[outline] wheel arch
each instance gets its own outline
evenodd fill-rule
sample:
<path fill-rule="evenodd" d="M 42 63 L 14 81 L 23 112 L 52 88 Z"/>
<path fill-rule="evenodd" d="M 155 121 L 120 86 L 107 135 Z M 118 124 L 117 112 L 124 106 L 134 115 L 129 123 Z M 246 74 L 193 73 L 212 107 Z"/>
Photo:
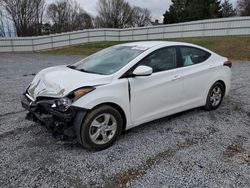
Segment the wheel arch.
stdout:
<path fill-rule="evenodd" d="M 224 96 L 225 96 L 226 89 L 226 85 L 224 81 L 222 80 L 218 80 L 214 82 L 212 86 L 211 86 L 209 90 L 206 98 L 206 102 L 204 107 L 209 111 L 217 109 L 220 105 L 222 101 Z M 210 97 L 212 93 L 214 88 L 218 86 L 219 84 L 221 88 L 222 86 L 221 90 L 222 88 L 222 93 L 219 103 L 215 104 L 215 106 L 211 104 L 211 100 Z"/>
<path fill-rule="evenodd" d="M 104 105 L 108 105 L 116 109 L 121 114 L 123 122 L 122 129 L 123 133 L 126 129 L 127 125 L 127 118 L 125 113 L 121 106 L 118 105 L 118 104 L 111 102 L 104 102 L 106 103 L 102 103 L 97 105 L 90 110 L 94 110 L 93 109 Z"/>
<path fill-rule="evenodd" d="M 217 81 L 213 84 L 217 83 L 221 83 L 223 86 L 223 95 L 225 95 L 226 91 L 227 87 L 226 89 L 226 85 L 225 82 L 223 80 L 219 80 Z"/>

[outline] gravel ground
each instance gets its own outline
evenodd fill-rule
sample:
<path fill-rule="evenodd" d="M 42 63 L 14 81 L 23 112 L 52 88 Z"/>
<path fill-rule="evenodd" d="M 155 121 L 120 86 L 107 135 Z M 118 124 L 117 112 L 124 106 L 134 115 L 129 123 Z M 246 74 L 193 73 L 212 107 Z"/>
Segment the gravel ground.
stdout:
<path fill-rule="evenodd" d="M 50 56 L 34 54 L 0 54 L 0 167 L 0 187 L 135 187 L 250 187 L 250 63 L 244 62 L 236 62 L 233 67 L 232 88 L 229 96 L 225 98 L 221 107 L 217 111 L 207 112 L 200 108 L 192 110 L 158 120 L 133 129 L 120 136 L 119 140 L 111 148 L 98 152 L 90 152 L 83 149 L 77 144 L 58 141 L 43 127 L 30 121 L 25 120 L 26 113 L 22 108 L 20 104 L 21 95 L 27 85 L 38 71 L 46 67 L 74 62 L 82 58 L 78 56 L 69 57 L 63 56 Z"/>

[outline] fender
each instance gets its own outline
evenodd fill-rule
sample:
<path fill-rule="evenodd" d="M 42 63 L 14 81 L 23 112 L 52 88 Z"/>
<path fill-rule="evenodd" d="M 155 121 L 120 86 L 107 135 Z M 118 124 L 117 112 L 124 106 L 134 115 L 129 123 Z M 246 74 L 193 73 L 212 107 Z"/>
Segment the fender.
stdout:
<path fill-rule="evenodd" d="M 131 123 L 131 118 L 130 99 L 129 88 L 128 79 L 124 78 L 125 79 L 120 79 L 116 80 L 109 84 L 105 85 L 97 86 L 96 89 L 82 97 L 72 104 L 73 107 L 82 108 L 89 110 L 90 110 L 99 105 L 107 103 L 113 103 L 117 105 L 122 109 L 125 114 L 127 123 L 126 128 L 127 129 L 132 126 Z"/>

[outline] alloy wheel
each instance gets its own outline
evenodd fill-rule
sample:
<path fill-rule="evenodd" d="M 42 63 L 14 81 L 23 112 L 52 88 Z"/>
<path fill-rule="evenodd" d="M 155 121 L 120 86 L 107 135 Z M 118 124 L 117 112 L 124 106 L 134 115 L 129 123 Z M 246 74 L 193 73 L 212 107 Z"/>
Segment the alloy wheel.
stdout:
<path fill-rule="evenodd" d="M 95 118 L 92 122 L 89 129 L 89 135 L 92 142 L 98 145 L 102 145 L 108 143 L 114 137 L 117 130 L 117 122 L 115 118 L 112 114 L 107 113 L 103 113 Z"/>
<path fill-rule="evenodd" d="M 217 86 L 215 87 L 214 87 L 210 96 L 210 101 L 212 106 L 215 107 L 220 104 L 220 103 L 222 99 L 222 95 L 223 93 L 221 87 Z"/>

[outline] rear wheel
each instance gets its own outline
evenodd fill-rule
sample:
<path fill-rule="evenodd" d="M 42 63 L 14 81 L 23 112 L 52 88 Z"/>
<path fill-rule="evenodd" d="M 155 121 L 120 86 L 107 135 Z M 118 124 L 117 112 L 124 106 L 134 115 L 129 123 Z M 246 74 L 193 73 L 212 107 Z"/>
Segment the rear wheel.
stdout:
<path fill-rule="evenodd" d="M 85 120 L 82 125 L 81 132 L 81 139 L 83 147 L 84 147 L 90 150 L 101 150 L 106 148 L 112 145 L 120 134 L 121 134 L 123 121 L 121 116 L 119 112 L 114 108 L 108 105 L 104 105 L 98 107 L 94 109 L 86 116 Z"/>
<path fill-rule="evenodd" d="M 208 94 L 206 103 L 205 108 L 210 111 L 213 110 L 217 109 L 220 105 L 223 99 L 224 95 L 225 89 L 222 83 L 218 82 L 216 82 L 210 89 Z"/>

